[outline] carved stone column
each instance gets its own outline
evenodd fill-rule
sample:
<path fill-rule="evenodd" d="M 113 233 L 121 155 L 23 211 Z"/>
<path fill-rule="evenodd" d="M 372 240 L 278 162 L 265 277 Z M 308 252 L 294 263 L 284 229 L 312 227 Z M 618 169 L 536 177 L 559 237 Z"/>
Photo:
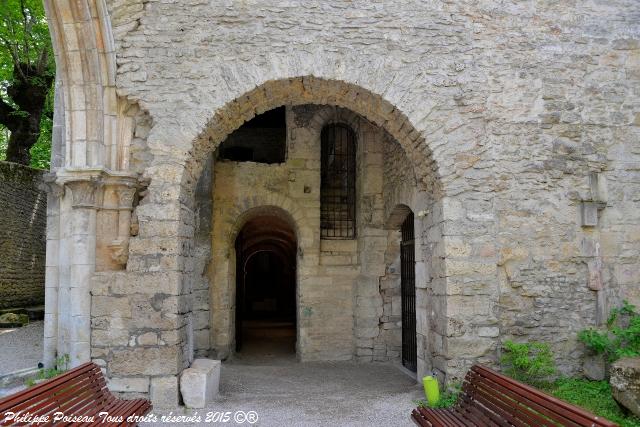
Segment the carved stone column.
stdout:
<path fill-rule="evenodd" d="M 43 362 L 45 366 L 50 367 L 54 365 L 56 356 L 58 329 L 58 298 L 59 276 L 60 230 L 60 217 L 61 199 L 64 194 L 64 188 L 55 183 L 55 174 L 44 175 L 44 181 L 40 189 L 47 193 L 47 215 L 45 277 L 45 308 L 43 354 Z"/>
<path fill-rule="evenodd" d="M 45 342 L 44 361 L 47 366 L 52 366 L 56 358 L 67 353 L 71 358 L 71 365 L 75 366 L 90 360 L 91 320 L 91 306 L 90 279 L 98 265 L 104 270 L 125 269 L 128 253 L 129 231 L 132 206 L 136 191 L 137 179 L 132 175 L 98 169 L 59 169 L 55 175 L 48 176 L 46 185 L 49 195 L 49 211 L 46 284 Z"/>
<path fill-rule="evenodd" d="M 63 177 L 57 181 L 66 187 L 64 201 L 67 205 L 61 216 L 63 227 L 62 251 L 63 255 L 60 259 L 60 266 L 63 270 L 59 286 L 59 317 L 58 354 L 70 354 L 72 367 L 90 360 L 91 310 L 90 279 L 95 270 L 96 232 L 96 222 L 97 202 L 100 198 L 102 187 L 98 174 L 82 173 L 77 175 Z"/>

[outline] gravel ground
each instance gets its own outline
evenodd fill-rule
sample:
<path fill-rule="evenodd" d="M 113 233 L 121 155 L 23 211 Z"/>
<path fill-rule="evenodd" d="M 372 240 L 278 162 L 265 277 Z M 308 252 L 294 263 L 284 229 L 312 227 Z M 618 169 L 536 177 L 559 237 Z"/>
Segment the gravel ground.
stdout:
<path fill-rule="evenodd" d="M 149 423 L 141 425 L 240 425 L 271 426 L 412 426 L 409 416 L 415 400 L 421 398 L 422 391 L 415 381 L 397 367 L 386 364 L 357 364 L 348 362 L 292 363 L 273 366 L 244 365 L 239 363 L 223 363 L 219 399 L 207 408 L 195 411 L 178 408 L 153 410 L 157 417 L 171 413 L 175 415 L 197 415 L 201 417 L 200 422 L 188 423 Z M 235 411 L 255 411 L 258 417 L 258 423 L 237 423 L 233 421 Z M 231 420 L 225 423 L 205 423 L 207 413 L 231 411 Z"/>
<path fill-rule="evenodd" d="M 152 413 L 158 417 L 158 423 L 142 423 L 143 426 L 158 425 L 186 426 L 207 425 L 230 425 L 294 427 L 319 426 L 413 426 L 408 416 L 414 405 L 413 401 L 422 397 L 421 389 L 414 380 L 395 366 L 379 363 L 326 362 L 300 363 L 291 358 L 275 357 L 266 363 L 256 363 L 249 359 L 223 363 L 219 398 L 203 410 L 188 410 L 182 407 L 164 409 L 156 408 Z M 24 327 L 10 330 L 0 330 L 0 375 L 18 370 L 36 366 L 41 359 L 43 330 L 43 322 L 34 322 Z M 159 417 L 170 414 L 177 416 L 196 416 L 200 418 L 200 422 L 162 422 Z M 258 418 L 256 423 L 247 422 L 240 414 L 240 422 L 235 422 L 236 411 L 254 411 Z M 229 412 L 227 422 L 207 422 L 207 416 L 219 416 L 221 412 Z"/>
<path fill-rule="evenodd" d="M 35 321 L 20 328 L 10 329 L 0 329 L 0 376 L 19 370 L 30 368 L 36 368 L 38 363 L 42 360 L 43 347 L 43 321 Z"/>

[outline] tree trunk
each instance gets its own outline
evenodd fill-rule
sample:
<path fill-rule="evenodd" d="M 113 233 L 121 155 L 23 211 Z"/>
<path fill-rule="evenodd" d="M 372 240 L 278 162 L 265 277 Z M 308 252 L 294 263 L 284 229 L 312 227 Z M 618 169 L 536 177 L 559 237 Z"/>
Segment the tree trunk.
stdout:
<path fill-rule="evenodd" d="M 27 128 L 21 126 L 18 130 L 12 131 L 8 143 L 6 155 L 6 161 L 18 163 L 25 165 L 30 165 L 30 148 L 37 142 L 39 135 L 39 127 L 35 132 L 27 127 Z"/>
<path fill-rule="evenodd" d="M 45 69 L 39 69 L 27 64 L 14 65 L 14 80 L 6 87 L 6 92 L 17 107 L 17 109 L 3 101 L 0 104 L 0 122 L 12 132 L 8 143 L 6 158 L 7 161 L 28 165 L 30 164 L 30 149 L 37 141 L 39 137 L 41 120 L 47 96 L 52 86 L 53 78 Z"/>

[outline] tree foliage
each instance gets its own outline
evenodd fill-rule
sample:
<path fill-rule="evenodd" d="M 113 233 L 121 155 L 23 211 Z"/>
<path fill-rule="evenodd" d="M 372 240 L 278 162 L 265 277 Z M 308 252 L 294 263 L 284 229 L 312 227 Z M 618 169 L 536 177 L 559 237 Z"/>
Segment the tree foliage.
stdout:
<path fill-rule="evenodd" d="M 37 167 L 47 167 L 49 162 L 52 118 L 53 83 L 55 75 L 55 70 L 50 37 L 44 11 L 42 0 L 0 0 L 0 158 Z"/>

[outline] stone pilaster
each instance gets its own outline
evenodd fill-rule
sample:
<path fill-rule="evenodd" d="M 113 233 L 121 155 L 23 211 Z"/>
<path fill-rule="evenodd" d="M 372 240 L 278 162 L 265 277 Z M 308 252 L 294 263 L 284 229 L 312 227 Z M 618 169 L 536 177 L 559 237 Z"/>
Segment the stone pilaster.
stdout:
<path fill-rule="evenodd" d="M 102 188 L 97 176 L 90 174 L 86 175 L 82 174 L 61 180 L 61 184 L 65 186 L 65 198 L 71 207 L 64 214 L 64 238 L 68 243 L 65 249 L 67 257 L 63 257 L 61 264 L 68 268 L 67 280 L 60 283 L 60 291 L 66 298 L 59 298 L 59 311 L 61 315 L 58 329 L 64 333 L 58 337 L 58 353 L 70 354 L 72 366 L 78 365 L 90 359 L 90 310 L 91 300 L 89 284 L 89 280 L 95 269 L 96 227 L 96 214 L 98 207 L 97 203 L 99 199 Z"/>
<path fill-rule="evenodd" d="M 71 358 L 71 366 L 90 360 L 91 308 L 90 277 L 96 272 L 98 229 L 109 232 L 108 241 L 117 243 L 119 251 L 117 267 L 126 264 L 131 208 L 136 189 L 136 178 L 122 173 L 115 173 L 101 169 L 62 169 L 47 177 L 45 185 L 48 192 L 49 214 L 47 237 L 45 331 L 44 361 L 46 366 L 52 366 L 56 358 L 67 353 Z M 100 214 L 105 206 L 105 194 L 115 194 L 115 204 L 106 206 L 107 210 L 113 208 L 116 213 L 115 227 L 105 227 Z"/>
<path fill-rule="evenodd" d="M 58 326 L 58 303 L 60 240 L 60 219 L 61 199 L 64 193 L 64 188 L 56 184 L 54 174 L 45 175 L 41 189 L 47 192 L 47 215 L 45 277 L 45 309 L 44 328 L 43 361 L 45 366 L 50 367 L 54 365 L 56 357 Z"/>

